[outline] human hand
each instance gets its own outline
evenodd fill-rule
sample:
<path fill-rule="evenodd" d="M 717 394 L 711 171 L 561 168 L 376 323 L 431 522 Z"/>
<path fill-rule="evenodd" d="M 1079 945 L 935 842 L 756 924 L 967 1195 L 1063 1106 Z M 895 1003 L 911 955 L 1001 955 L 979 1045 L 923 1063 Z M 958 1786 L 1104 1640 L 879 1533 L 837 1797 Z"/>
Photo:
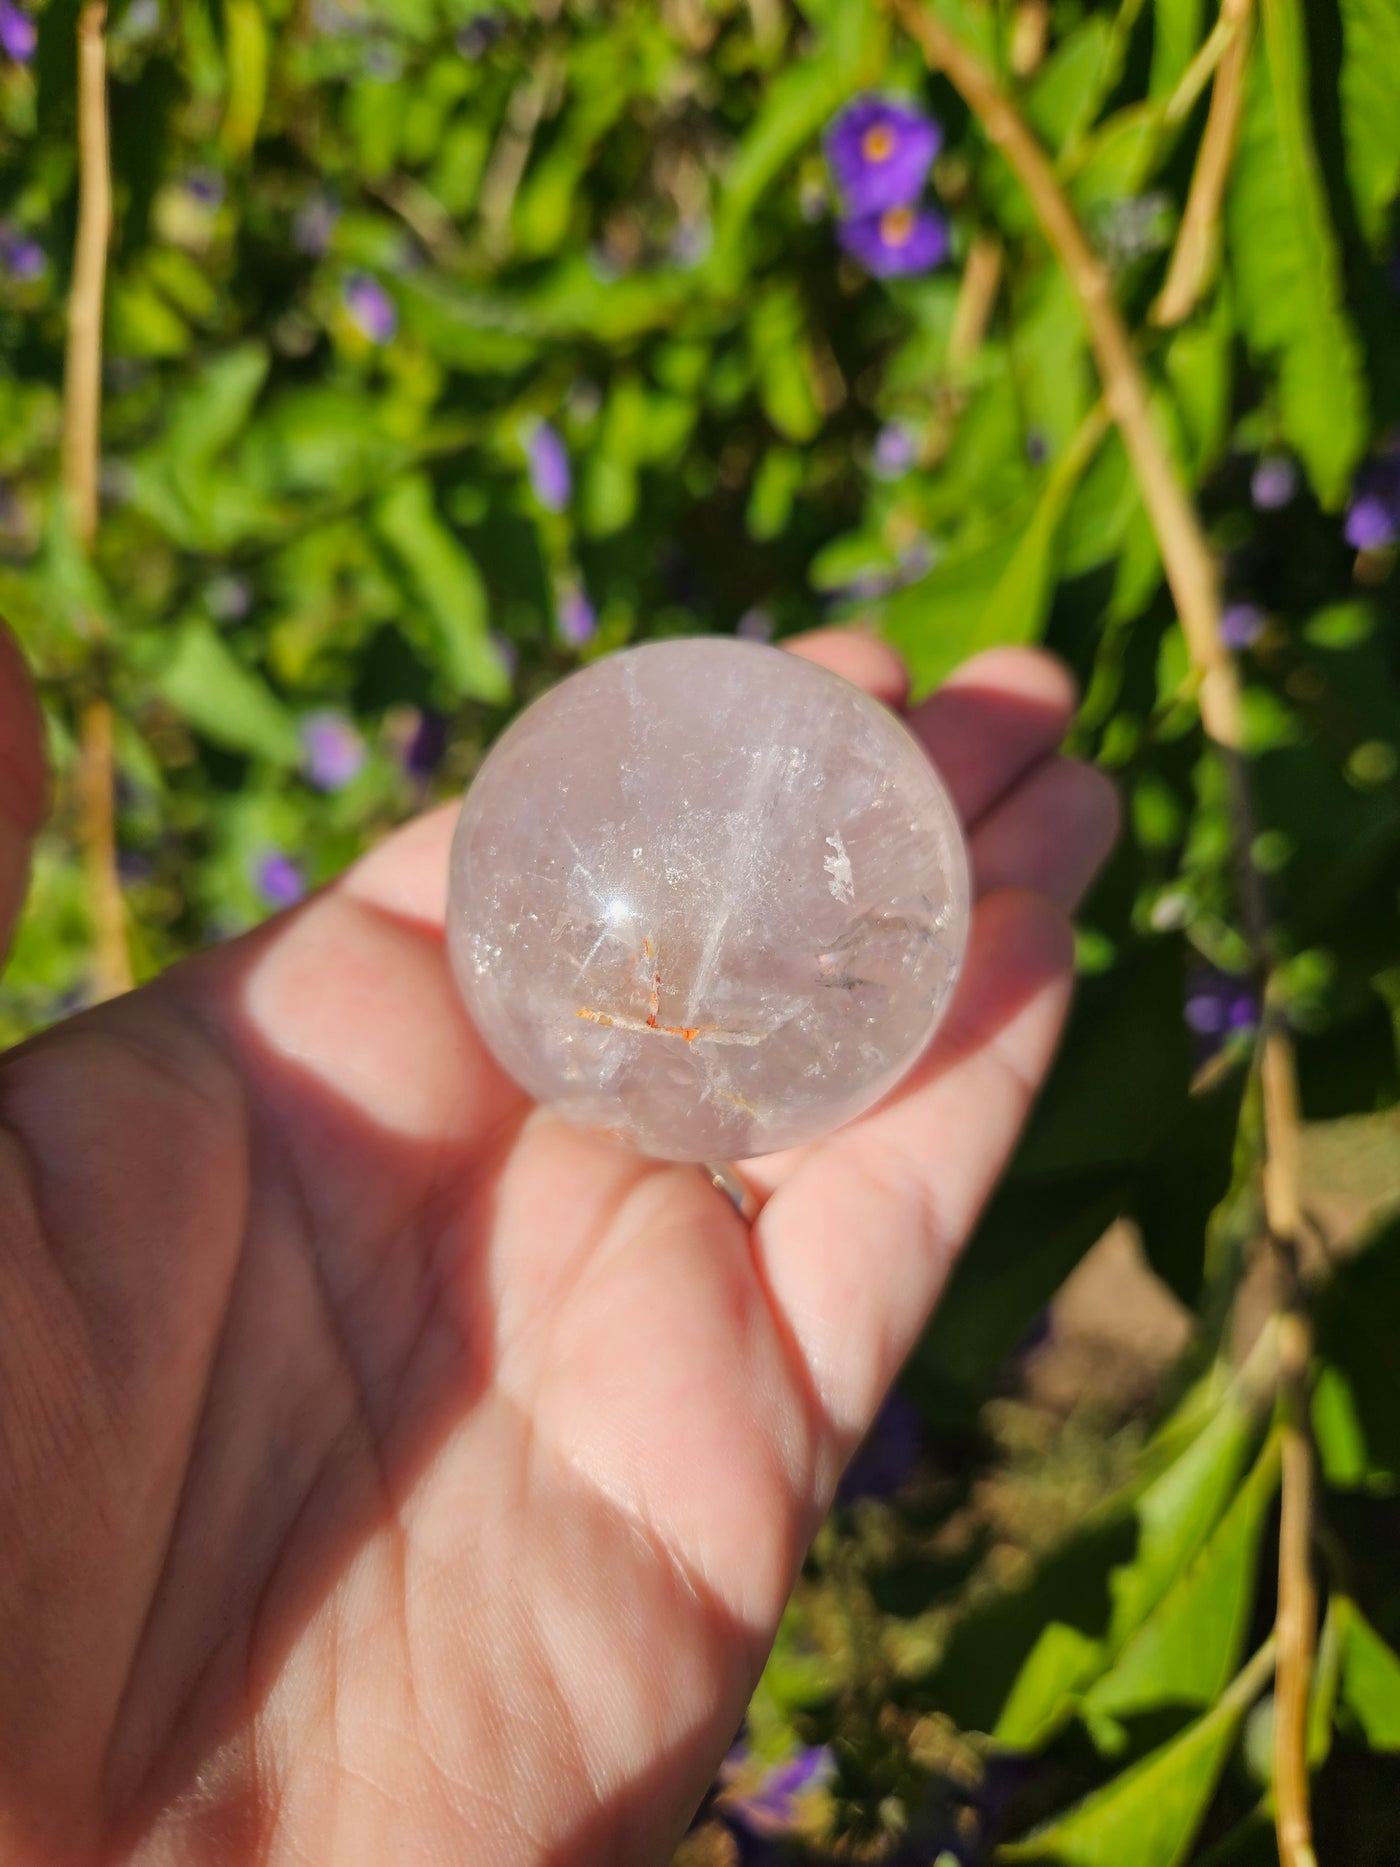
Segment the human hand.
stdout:
<path fill-rule="evenodd" d="M 852 1451 L 925 1320 L 1006 1158 L 1052 1053 L 1070 988 L 1069 909 L 1113 840 L 1116 805 L 1103 777 L 1054 755 L 1073 703 L 1066 675 L 1047 657 L 1014 649 L 981 656 L 912 716 L 967 821 L 980 900 L 954 1005 L 926 1059 L 883 1105 L 820 1144 L 746 1165 L 763 1209 L 750 1227 L 696 1167 L 648 1162 L 532 1108 L 476 1039 L 448 977 L 442 923 L 451 810 L 412 823 L 306 905 L 12 1051 L 0 1068 L 0 1854 L 15 1866 L 87 1861 L 613 1863 L 665 1861 L 732 1737 L 802 1557 Z M 0 942 L 43 793 L 36 727 L 12 652 L 0 640 Z M 904 676 L 891 652 L 860 636 L 807 637 L 802 651 L 900 705 Z"/>

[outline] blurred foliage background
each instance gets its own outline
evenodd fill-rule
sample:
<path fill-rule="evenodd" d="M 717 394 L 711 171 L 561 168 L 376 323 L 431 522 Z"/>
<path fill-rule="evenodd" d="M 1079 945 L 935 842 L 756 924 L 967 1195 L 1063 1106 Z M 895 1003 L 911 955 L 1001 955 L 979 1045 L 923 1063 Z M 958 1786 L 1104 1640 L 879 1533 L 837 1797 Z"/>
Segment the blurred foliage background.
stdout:
<path fill-rule="evenodd" d="M 0 601 L 41 680 L 57 787 L 29 908 L 0 996 L 0 1041 L 17 1040 L 91 997 L 94 947 L 75 766 L 84 704 L 104 694 L 115 708 L 117 855 L 138 976 L 291 902 L 424 802 L 456 792 L 513 711 L 580 660 L 659 634 L 733 630 L 762 640 L 829 618 L 880 629 L 906 653 L 920 691 L 982 645 L 1043 639 L 1073 663 L 1085 691 L 1073 743 L 1120 778 L 1128 833 L 1080 928 L 1081 995 L 1060 1064 L 1016 1164 L 820 1537 L 737 1745 L 681 1852 L 688 1866 L 785 1858 L 1154 1866 L 1275 1860 L 1270 1695 L 1280 1456 L 1277 1310 L 1289 1295 L 1260 1235 L 1259 982 L 1235 905 L 1230 807 L 1137 483 L 1106 413 L 1076 299 L 1003 155 L 874 0 L 571 0 L 483 9 L 473 0 L 124 0 L 108 22 L 115 221 L 106 311 L 100 535 L 91 556 L 76 544 L 58 491 L 63 349 L 76 215 L 75 0 L 0 1 Z M 1279 955 L 1271 989 L 1300 1063 L 1321 1621 L 1307 1736 L 1319 1857 L 1356 1866 L 1400 1860 L 1400 1363 L 1400 1127 L 1399 273 L 1400 7 L 1396 0 L 1129 0 L 931 0 L 939 18 L 989 68 L 1047 151 L 1133 329 L 1158 428 L 1216 552 L 1261 821 L 1248 854 L 1266 878 Z M 1193 192 L 1207 209 L 1184 303 L 1161 295 Z M 865 213 L 872 175 L 915 137 L 899 199 Z M 1208 121 L 1237 106 L 1212 202 Z"/>

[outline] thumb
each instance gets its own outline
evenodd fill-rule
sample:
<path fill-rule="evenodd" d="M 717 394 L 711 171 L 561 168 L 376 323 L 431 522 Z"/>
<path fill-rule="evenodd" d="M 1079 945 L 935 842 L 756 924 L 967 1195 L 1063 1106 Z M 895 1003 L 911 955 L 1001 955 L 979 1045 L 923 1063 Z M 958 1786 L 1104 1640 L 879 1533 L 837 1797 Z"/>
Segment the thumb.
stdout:
<path fill-rule="evenodd" d="M 47 783 L 41 715 L 18 647 L 5 625 L 0 621 L 0 959 L 7 948 L 26 890 L 31 842 L 47 808 Z"/>

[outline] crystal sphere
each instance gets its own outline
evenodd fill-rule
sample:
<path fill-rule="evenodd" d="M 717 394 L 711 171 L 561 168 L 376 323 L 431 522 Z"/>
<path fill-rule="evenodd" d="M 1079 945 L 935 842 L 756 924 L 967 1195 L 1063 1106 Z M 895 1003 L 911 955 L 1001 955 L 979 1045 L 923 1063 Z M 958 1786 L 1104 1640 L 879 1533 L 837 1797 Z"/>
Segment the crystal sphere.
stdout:
<path fill-rule="evenodd" d="M 534 1096 L 571 1121 L 615 1136 L 660 1159 L 733 1160 L 807 1142 L 859 1115 L 886 1094 L 922 1053 L 947 1003 L 965 948 L 970 896 L 967 858 L 953 805 L 920 745 L 889 710 L 837 675 L 778 648 L 713 637 L 657 642 L 609 656 L 570 676 L 523 711 L 484 760 L 462 808 L 452 850 L 448 935 L 454 971 L 474 1022 L 500 1063 Z"/>

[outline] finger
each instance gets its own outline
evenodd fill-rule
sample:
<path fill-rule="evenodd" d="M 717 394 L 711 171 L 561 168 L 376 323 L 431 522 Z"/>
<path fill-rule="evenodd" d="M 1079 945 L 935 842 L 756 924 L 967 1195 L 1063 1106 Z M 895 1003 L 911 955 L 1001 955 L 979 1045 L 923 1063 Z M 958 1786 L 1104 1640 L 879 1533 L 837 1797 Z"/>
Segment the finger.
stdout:
<path fill-rule="evenodd" d="M 1011 887 L 1032 888 L 1071 910 L 1078 904 L 1116 840 L 1120 821 L 1118 794 L 1110 778 L 1091 765 L 1058 757 L 1036 766 L 1012 793 L 983 816 L 970 842 L 975 890 L 980 895 Z"/>
<path fill-rule="evenodd" d="M 442 928 L 446 916 L 450 846 L 460 806 L 456 800 L 430 811 L 406 825 L 351 867 L 335 886 L 345 896 L 424 927 Z"/>
<path fill-rule="evenodd" d="M 25 893 L 31 843 L 46 810 L 46 781 L 42 720 L 19 649 L 4 624 L 0 622 L 0 958 L 4 954 Z"/>
<path fill-rule="evenodd" d="M 1057 1043 L 1070 993 L 1074 946 L 1068 920 L 1058 904 L 1028 891 L 1005 891 L 987 897 L 976 910 L 967 966 L 949 1015 L 923 1065 L 888 1102 L 808 1154 L 769 1200 L 754 1226 L 754 1246 L 771 1298 L 807 1368 L 831 1430 L 831 1483 L 838 1463 L 865 1428 L 918 1335 L 1014 1145 Z"/>
<path fill-rule="evenodd" d="M 1025 648 L 1002 648 L 981 654 L 959 668 L 932 697 L 910 713 L 909 724 L 924 744 L 949 789 L 965 826 L 972 824 L 1015 785 L 1028 770 L 1058 747 L 1071 721 L 1076 701 L 1075 685 L 1067 669 L 1051 655 Z"/>
<path fill-rule="evenodd" d="M 902 658 L 891 646 L 866 633 L 851 629 L 821 629 L 792 638 L 783 644 L 786 649 L 833 671 L 892 708 L 902 709 L 907 700 L 909 683 L 907 669 Z"/>

